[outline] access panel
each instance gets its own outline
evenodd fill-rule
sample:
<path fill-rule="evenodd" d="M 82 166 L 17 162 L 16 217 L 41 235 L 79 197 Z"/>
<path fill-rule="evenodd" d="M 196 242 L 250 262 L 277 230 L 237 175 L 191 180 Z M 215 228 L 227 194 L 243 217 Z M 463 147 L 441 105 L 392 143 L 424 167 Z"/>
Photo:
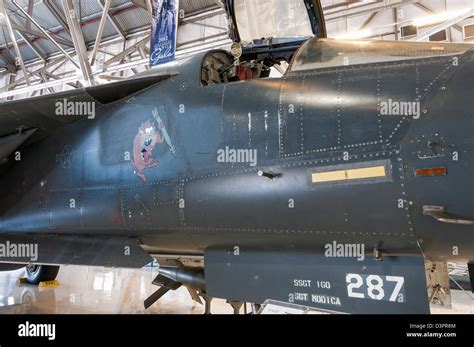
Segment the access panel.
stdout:
<path fill-rule="evenodd" d="M 205 254 L 205 270 L 207 295 L 239 301 L 262 303 L 269 299 L 309 306 L 341 313 L 375 314 L 382 313 L 405 314 L 428 314 L 429 310 L 423 257 L 384 257 L 380 261 L 368 256 L 362 258 L 333 257 L 307 252 L 297 253 L 285 250 L 275 250 L 267 251 L 234 248 L 220 248 L 207 250 Z"/>

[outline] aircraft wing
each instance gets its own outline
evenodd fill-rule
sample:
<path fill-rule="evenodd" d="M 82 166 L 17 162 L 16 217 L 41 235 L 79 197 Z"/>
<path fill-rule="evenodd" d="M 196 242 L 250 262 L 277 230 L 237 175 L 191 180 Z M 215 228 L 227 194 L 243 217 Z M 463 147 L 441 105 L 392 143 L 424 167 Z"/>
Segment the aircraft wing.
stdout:
<path fill-rule="evenodd" d="M 82 116 L 56 116 L 56 102 L 65 100 L 77 102 L 95 102 L 96 108 L 122 100 L 153 86 L 175 75 L 173 74 L 160 75 L 150 75 L 92 87 L 84 88 L 28 99 L 0 103 L 0 162 L 20 146 L 24 144 L 29 144 L 48 136 L 61 127 L 79 120 Z"/>
<path fill-rule="evenodd" d="M 32 235 L 4 234 L 0 236 L 0 242 L 5 245 L 9 245 L 16 244 L 30 247 L 31 252 L 30 257 L 24 257 L 8 252 L 4 257 L 0 258 L 0 268 L 5 268 L 5 264 L 27 264 L 31 263 L 44 264 L 54 264 L 115 267 L 134 268 L 140 268 L 153 261 L 153 258 L 146 252 L 142 248 L 136 239 L 117 236 L 94 236 L 72 235 Z"/>

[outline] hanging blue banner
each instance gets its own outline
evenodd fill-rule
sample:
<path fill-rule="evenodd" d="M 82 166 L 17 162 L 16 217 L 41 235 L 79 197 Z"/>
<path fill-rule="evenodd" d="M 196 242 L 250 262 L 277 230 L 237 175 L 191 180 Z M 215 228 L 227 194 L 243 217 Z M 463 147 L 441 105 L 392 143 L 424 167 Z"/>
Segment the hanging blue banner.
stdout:
<path fill-rule="evenodd" d="M 172 61 L 174 60 L 176 47 L 177 35 L 178 7 L 179 0 L 153 0 L 153 12 L 151 36 L 150 55 L 150 67 L 154 66 Z"/>

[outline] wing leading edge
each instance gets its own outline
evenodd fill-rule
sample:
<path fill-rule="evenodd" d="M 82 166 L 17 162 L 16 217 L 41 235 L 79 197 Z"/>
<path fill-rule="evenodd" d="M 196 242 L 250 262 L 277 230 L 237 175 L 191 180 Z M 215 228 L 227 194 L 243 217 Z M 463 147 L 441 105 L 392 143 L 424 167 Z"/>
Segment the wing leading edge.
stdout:
<path fill-rule="evenodd" d="M 164 75 L 152 75 L 130 79 L 108 84 L 73 90 L 26 100 L 18 100 L 2 103 L 0 103 L 0 147 L 1 145 L 1 139 L 19 132 L 21 129 L 25 130 L 38 129 L 35 133 L 27 142 L 31 143 L 49 135 L 59 128 L 66 125 L 74 122 L 82 118 L 81 116 L 71 116 L 65 117 L 60 115 L 56 115 L 56 102 L 66 100 L 76 102 L 95 102 L 96 108 L 126 99 L 167 79 L 171 78 L 175 74 L 168 74 Z"/>

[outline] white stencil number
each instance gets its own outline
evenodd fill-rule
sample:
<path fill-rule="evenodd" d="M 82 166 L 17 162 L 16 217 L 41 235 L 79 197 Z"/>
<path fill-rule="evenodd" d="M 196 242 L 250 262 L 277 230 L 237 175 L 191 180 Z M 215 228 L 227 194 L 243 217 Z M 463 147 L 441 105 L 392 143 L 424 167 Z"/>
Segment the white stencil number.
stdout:
<path fill-rule="evenodd" d="M 346 277 L 346 281 L 348 285 L 347 288 L 349 297 L 361 298 L 365 298 L 364 294 L 362 293 L 358 293 L 354 292 L 354 289 L 358 289 L 363 285 L 363 281 L 361 276 L 356 274 L 347 274 Z"/>
<path fill-rule="evenodd" d="M 393 302 L 397 301 L 404 284 L 404 277 L 394 276 L 365 275 L 353 274 L 346 274 L 346 279 L 348 296 L 352 298 L 357 298 L 366 299 L 366 293 L 368 298 L 374 300 L 387 300 L 386 298 L 384 286 L 387 282 L 395 282 L 394 288 L 387 301 Z"/>
<path fill-rule="evenodd" d="M 385 293 L 383 289 L 383 281 L 381 277 L 376 275 L 372 275 L 368 276 L 366 281 L 368 288 L 368 295 L 371 299 L 378 300 L 382 300 L 384 296 Z"/>
<path fill-rule="evenodd" d="M 386 280 L 390 282 L 396 282 L 396 284 L 391 296 L 390 295 L 389 301 L 395 302 L 396 301 L 401 290 L 404 284 L 404 277 L 392 276 L 386 276 Z"/>

